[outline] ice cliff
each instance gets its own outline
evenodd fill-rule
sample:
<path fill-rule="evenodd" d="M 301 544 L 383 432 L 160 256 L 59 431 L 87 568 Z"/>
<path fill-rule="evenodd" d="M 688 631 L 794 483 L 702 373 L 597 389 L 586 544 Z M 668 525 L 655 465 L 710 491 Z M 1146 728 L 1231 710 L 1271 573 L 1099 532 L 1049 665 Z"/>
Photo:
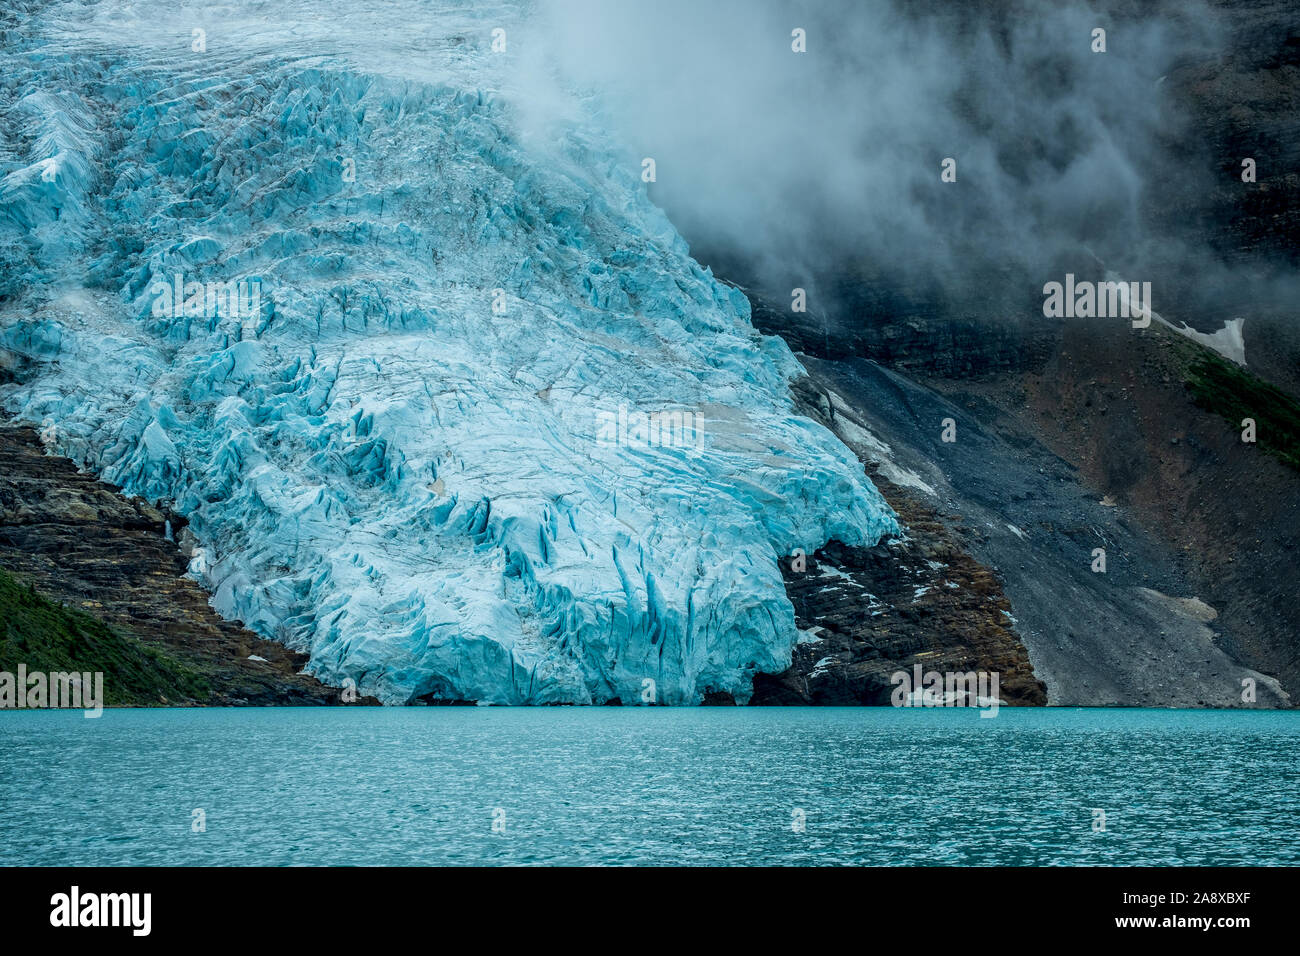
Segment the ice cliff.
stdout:
<path fill-rule="evenodd" d="M 786 668 L 797 633 L 776 562 L 796 548 L 811 551 L 830 539 L 870 545 L 898 525 L 850 451 L 793 408 L 788 382 L 802 370 L 783 343 L 753 330 L 746 300 L 693 261 L 684 242 L 648 197 L 639 162 L 605 140 L 594 107 L 540 131 L 524 109 L 529 90 L 509 80 L 510 52 L 492 52 L 493 28 L 526 43 L 527 12 L 460 5 L 247 4 L 211 11 L 168 4 L 31 5 L 4 31 L 0 110 L 0 357 L 11 367 L 0 395 L 11 415 L 42 425 L 55 447 L 133 495 L 166 500 L 187 517 L 197 545 L 191 566 L 221 613 L 311 655 L 311 673 L 397 704 L 423 695 L 500 703 L 627 702 L 696 703 L 708 689 L 747 699 L 753 673 Z"/>

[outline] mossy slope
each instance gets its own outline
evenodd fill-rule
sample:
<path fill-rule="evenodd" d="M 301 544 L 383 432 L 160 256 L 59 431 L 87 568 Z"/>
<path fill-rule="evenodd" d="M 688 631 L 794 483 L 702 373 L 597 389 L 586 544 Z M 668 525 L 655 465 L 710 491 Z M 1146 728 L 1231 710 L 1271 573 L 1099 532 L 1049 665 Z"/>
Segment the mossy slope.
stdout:
<path fill-rule="evenodd" d="M 88 614 L 51 601 L 0 568 L 0 670 L 16 674 L 19 664 L 24 664 L 28 672 L 103 672 L 104 705 L 152 705 L 207 700 L 210 696 L 209 684 L 201 675 L 167 655 L 113 629 Z"/>
<path fill-rule="evenodd" d="M 1240 429 L 1245 418 L 1253 419 L 1256 424 L 1256 439 L 1259 447 L 1296 470 L 1300 470 L 1300 404 L 1276 387 L 1212 353 L 1205 353 L 1196 357 L 1188 371 L 1187 384 L 1197 405 L 1220 415 Z"/>

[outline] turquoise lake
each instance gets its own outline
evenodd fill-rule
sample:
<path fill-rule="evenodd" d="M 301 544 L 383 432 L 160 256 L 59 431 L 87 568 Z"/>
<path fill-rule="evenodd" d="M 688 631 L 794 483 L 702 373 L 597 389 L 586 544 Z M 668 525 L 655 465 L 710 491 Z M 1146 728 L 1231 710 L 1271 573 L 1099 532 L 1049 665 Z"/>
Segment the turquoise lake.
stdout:
<path fill-rule="evenodd" d="M 235 865 L 502 864 L 1235 865 L 1300 864 L 1300 712 L 1003 708 L 993 720 L 964 709 L 565 708 L 441 708 L 116 710 L 88 720 L 80 712 L 0 711 L 0 865 Z M 1094 831 L 1097 809 L 1105 812 L 1105 831 Z"/>

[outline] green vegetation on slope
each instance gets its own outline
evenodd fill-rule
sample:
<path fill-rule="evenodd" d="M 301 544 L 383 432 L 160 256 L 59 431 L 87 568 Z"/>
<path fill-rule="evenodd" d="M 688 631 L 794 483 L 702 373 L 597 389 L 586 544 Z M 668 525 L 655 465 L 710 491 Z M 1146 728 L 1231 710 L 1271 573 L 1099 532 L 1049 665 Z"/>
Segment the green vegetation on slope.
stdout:
<path fill-rule="evenodd" d="M 1239 429 L 1243 419 L 1250 418 L 1256 422 L 1256 439 L 1259 446 L 1293 468 L 1300 470 L 1300 404 L 1282 391 L 1215 354 L 1207 353 L 1197 357 L 1189 369 L 1187 383 L 1198 406 L 1222 416 Z"/>
<path fill-rule="evenodd" d="M 167 655 L 119 633 L 88 614 L 54 603 L 0 569 L 0 669 L 16 675 L 19 664 L 25 664 L 28 672 L 103 672 L 105 705 L 156 705 L 163 702 L 181 703 L 189 699 L 206 700 L 210 695 L 208 683 L 201 675 Z"/>

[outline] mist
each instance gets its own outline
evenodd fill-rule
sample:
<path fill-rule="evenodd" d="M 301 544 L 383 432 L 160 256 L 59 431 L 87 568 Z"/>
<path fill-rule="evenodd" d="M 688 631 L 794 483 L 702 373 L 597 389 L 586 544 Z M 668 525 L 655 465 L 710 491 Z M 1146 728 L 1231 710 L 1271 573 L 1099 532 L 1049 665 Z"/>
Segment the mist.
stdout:
<path fill-rule="evenodd" d="M 535 97 L 561 87 L 601 114 L 638 175 L 643 157 L 655 159 L 656 180 L 647 187 L 707 266 L 788 306 L 793 287 L 807 288 L 810 308 L 830 321 L 868 321 L 871 309 L 975 309 L 991 316 L 1041 300 L 1041 285 L 1065 272 L 1109 269 L 1133 278 L 1203 260 L 1206 275 L 1223 271 L 1191 230 L 1156 226 L 1170 191 L 1195 196 L 1213 176 L 1213 160 L 1176 145 L 1196 134 L 1164 80 L 1175 69 L 1217 55 L 1225 24 L 1205 5 L 1154 7 L 985 3 L 972 10 L 945 3 L 796 3 L 779 0 L 671 0 L 650 4 L 547 0 L 537 10 L 546 35 L 517 61 Z M 807 52 L 793 52 L 794 29 L 804 30 Z M 941 180 L 946 159 L 955 160 L 955 182 Z M 1105 52 L 1094 52 L 1097 28 L 1105 30 Z"/>

